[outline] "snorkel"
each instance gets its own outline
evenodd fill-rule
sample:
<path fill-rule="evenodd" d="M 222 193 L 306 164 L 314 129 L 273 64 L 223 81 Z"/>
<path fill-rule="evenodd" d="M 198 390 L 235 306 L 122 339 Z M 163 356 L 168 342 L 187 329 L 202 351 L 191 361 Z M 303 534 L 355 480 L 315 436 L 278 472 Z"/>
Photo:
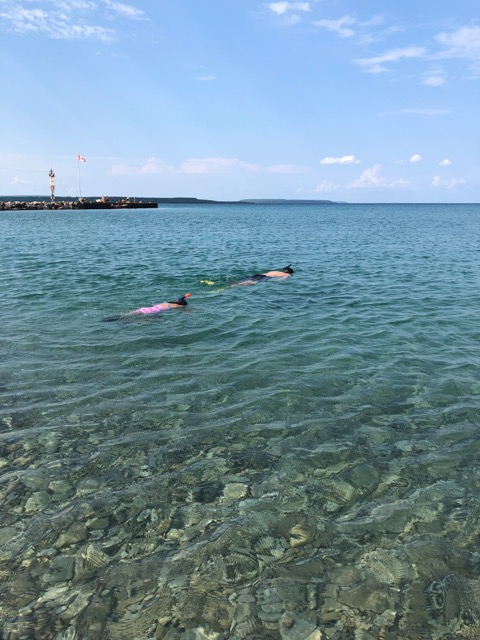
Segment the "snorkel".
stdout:
<path fill-rule="evenodd" d="M 176 304 L 181 306 L 185 306 L 188 304 L 186 300 L 186 298 L 190 297 L 191 295 L 192 294 L 188 293 L 178 299 L 177 301 L 169 302 L 169 304 Z"/>
<path fill-rule="evenodd" d="M 289 274 L 293 274 L 294 272 L 295 271 L 291 268 L 291 264 L 288 265 L 282 269 L 282 271 Z"/>

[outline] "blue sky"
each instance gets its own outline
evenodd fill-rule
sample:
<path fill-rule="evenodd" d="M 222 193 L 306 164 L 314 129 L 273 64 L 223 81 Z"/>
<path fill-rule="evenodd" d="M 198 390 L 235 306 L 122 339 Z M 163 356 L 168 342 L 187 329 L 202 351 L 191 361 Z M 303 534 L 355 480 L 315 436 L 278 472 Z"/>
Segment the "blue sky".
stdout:
<path fill-rule="evenodd" d="M 143 0 L 122 3 L 111 0 L 0 0 L 0 59 L 2 74 L 0 161 L 0 195 L 49 194 L 48 171 L 54 168 L 58 195 L 107 195 L 175 197 L 184 196 L 222 200 L 253 198 L 327 199 L 354 202 L 480 202 L 480 18 L 478 0 L 397 2 L 326 0 L 262 2 L 258 0 Z M 87 158 L 85 163 L 77 163 L 77 153 Z"/>

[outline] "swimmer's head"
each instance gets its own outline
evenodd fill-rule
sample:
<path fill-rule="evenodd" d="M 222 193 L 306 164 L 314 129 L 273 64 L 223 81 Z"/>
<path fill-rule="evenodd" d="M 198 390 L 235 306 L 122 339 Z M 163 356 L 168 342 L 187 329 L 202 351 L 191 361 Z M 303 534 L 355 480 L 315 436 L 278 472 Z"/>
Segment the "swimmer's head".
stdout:
<path fill-rule="evenodd" d="M 188 304 L 186 300 L 186 298 L 190 297 L 192 295 L 189 293 L 187 293 L 176 301 L 172 302 L 169 303 L 172 304 L 176 304 L 181 306 L 185 306 Z"/>
<path fill-rule="evenodd" d="M 282 270 L 284 273 L 293 274 L 294 272 L 295 271 L 291 268 L 291 264 L 289 264 L 289 265 L 283 268 Z"/>

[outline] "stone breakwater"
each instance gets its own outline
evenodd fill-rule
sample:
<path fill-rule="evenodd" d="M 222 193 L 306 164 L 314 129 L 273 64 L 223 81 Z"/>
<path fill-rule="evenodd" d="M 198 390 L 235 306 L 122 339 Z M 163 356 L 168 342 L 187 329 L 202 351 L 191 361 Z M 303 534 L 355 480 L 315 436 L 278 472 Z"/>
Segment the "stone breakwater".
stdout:
<path fill-rule="evenodd" d="M 109 201 L 105 202 L 101 201 L 90 201 L 83 199 L 71 201 L 0 201 L 0 211 L 43 210 L 59 210 L 68 209 L 72 210 L 85 209 L 112 209 L 135 208 L 157 208 L 157 203 L 142 201 L 137 202 L 123 201 Z"/>
<path fill-rule="evenodd" d="M 82 208 L 81 204 L 77 201 L 33 201 L 28 202 L 26 201 L 7 201 L 5 202 L 0 202 L 0 210 L 4 211 L 17 210 L 39 210 L 74 209 Z"/>

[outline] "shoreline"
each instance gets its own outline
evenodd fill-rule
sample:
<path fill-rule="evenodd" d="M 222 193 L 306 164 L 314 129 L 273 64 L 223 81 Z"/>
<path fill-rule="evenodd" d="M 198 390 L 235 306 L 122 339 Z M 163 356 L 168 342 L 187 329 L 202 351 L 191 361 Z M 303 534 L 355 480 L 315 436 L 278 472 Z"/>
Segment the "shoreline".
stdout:
<path fill-rule="evenodd" d="M 311 204 L 326 205 L 331 204 L 338 205 L 347 203 L 324 200 L 296 200 L 274 199 L 245 199 L 234 201 L 221 201 L 195 198 L 191 197 L 152 198 L 144 199 L 116 197 L 108 198 L 76 198 L 68 197 L 52 200 L 48 197 L 36 196 L 9 196 L 0 196 L 0 211 L 31 210 L 67 210 L 100 209 L 106 210 L 119 209 L 156 208 L 160 205 L 178 204 L 187 205 L 226 205 L 230 204 L 234 205 L 243 204 L 251 205 L 260 204 L 272 204 L 276 205 L 289 204 Z"/>
<path fill-rule="evenodd" d="M 366 204 L 373 206 L 380 206 L 396 204 L 401 205 L 471 206 L 480 204 L 475 202 L 468 203 L 444 202 L 412 202 L 396 203 L 386 202 L 364 203 L 325 200 L 271 199 L 263 199 L 217 200 L 203 199 L 191 197 L 161 197 L 139 198 L 109 197 L 105 199 L 96 197 L 84 198 L 64 197 L 53 201 L 47 196 L 0 196 L 0 211 L 45 210 L 109 210 L 157 208 L 162 205 L 272 205 L 276 206 L 307 205 L 315 205 L 322 206 L 335 205 L 362 206 Z"/>

